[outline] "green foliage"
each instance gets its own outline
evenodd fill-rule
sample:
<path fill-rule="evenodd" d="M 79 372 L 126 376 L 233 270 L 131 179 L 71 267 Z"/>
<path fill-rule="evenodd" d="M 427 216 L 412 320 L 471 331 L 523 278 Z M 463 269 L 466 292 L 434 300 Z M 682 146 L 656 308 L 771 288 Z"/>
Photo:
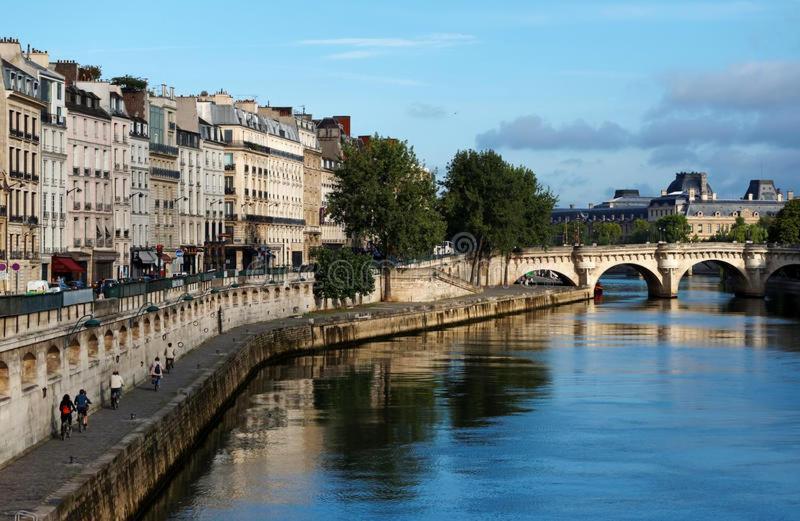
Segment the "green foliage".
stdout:
<path fill-rule="evenodd" d="M 770 224 L 768 234 L 770 242 L 774 242 L 782 244 L 800 244 L 800 199 L 794 199 L 787 202 Z"/>
<path fill-rule="evenodd" d="M 533 171 L 523 166 L 512 166 L 493 150 L 481 151 L 468 150 L 457 152 L 447 167 L 447 174 L 442 183 L 443 193 L 439 204 L 447 224 L 449 236 L 465 232 L 475 236 L 479 255 L 489 256 L 494 252 L 508 254 L 515 248 L 550 243 L 551 237 L 550 215 L 556 199 L 549 190 L 540 185 Z"/>
<path fill-rule="evenodd" d="M 430 254 L 434 246 L 442 241 L 444 234 L 444 223 L 436 208 L 436 187 L 433 177 L 421 167 L 412 149 L 406 142 L 382 137 L 375 135 L 366 146 L 358 147 L 349 145 L 345 147 L 343 164 L 335 172 L 337 183 L 329 198 L 328 210 L 334 221 L 343 223 L 348 234 L 372 240 L 385 257 L 394 256 L 404 257 Z"/>
<path fill-rule="evenodd" d="M 79 68 L 78 76 L 80 81 L 97 81 L 101 78 L 102 72 L 101 66 L 93 65 L 86 65 Z"/>
<path fill-rule="evenodd" d="M 651 223 L 644 219 L 635 219 L 633 223 L 632 230 L 628 238 L 627 242 L 634 244 L 641 244 L 652 241 L 653 236 L 653 227 Z"/>
<path fill-rule="evenodd" d="M 690 228 L 686 216 L 679 214 L 674 214 L 661 217 L 656 223 L 656 229 L 659 233 L 659 237 L 663 240 L 670 243 L 679 242 L 687 242 L 689 238 Z"/>
<path fill-rule="evenodd" d="M 618 223 L 610 222 L 598 222 L 593 224 L 592 229 L 592 240 L 599 245 L 609 245 L 618 243 L 622 235 L 622 228 Z"/>
<path fill-rule="evenodd" d="M 374 290 L 375 282 L 373 271 L 373 261 L 369 255 L 355 253 L 349 248 L 336 249 L 318 248 L 311 253 L 318 265 L 314 292 L 316 297 L 320 298 L 341 299 L 348 298 L 352 299 L 359 295 L 369 294 Z"/>
<path fill-rule="evenodd" d="M 125 75 L 123 76 L 118 76 L 111 79 L 110 83 L 120 86 L 125 91 L 139 91 L 147 89 L 148 82 L 146 78 L 136 77 L 129 75 Z"/>

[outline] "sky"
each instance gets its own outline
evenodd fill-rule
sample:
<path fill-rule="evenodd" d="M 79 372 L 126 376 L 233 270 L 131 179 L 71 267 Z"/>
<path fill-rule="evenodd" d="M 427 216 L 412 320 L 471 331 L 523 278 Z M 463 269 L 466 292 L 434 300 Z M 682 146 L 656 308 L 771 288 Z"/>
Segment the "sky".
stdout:
<path fill-rule="evenodd" d="M 615 188 L 639 188 L 643 194 L 658 194 L 679 171 L 706 171 L 719 197 L 742 197 L 750 179 L 771 178 L 783 191 L 800 188 L 800 0 L 768 1 L 492 1 L 381 1 L 211 2 L 127 2 L 120 11 L 45 1 L 37 2 L 35 19 L 25 24 L 29 3 L 3 3 L 0 35 L 18 37 L 22 44 L 49 51 L 52 59 L 69 59 L 101 66 L 104 78 L 127 74 L 147 78 L 152 86 L 167 82 L 181 95 L 224 89 L 236 97 L 257 99 L 259 103 L 295 107 L 317 116 L 350 114 L 353 134 L 379 134 L 408 140 L 423 163 L 443 177 L 449 160 L 458 150 L 494 148 L 511 162 L 528 166 L 559 198 L 559 205 L 595 203 L 609 198 Z"/>

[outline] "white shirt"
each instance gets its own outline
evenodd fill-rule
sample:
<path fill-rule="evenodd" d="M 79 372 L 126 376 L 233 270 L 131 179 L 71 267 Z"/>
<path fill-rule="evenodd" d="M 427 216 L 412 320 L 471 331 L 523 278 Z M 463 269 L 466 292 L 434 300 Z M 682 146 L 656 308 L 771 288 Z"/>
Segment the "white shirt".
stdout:
<path fill-rule="evenodd" d="M 111 382 L 110 387 L 113 389 L 119 388 L 123 387 L 124 383 L 122 377 L 119 375 L 112 374 L 111 377 Z"/>

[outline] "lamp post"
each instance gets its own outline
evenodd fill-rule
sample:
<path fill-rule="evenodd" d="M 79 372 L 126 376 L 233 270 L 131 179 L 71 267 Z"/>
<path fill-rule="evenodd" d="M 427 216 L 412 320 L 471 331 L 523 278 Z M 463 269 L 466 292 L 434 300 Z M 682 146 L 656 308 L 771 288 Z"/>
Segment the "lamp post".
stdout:
<path fill-rule="evenodd" d="M 159 311 L 160 308 L 152 303 L 153 302 L 148 302 L 141 306 L 135 315 L 129 319 L 129 327 L 132 327 L 134 321 L 135 321 L 141 316 L 146 313 L 151 313 Z"/>
<path fill-rule="evenodd" d="M 93 328 L 99 327 L 101 325 L 101 321 L 93 316 L 93 314 L 86 314 L 79 318 L 76 322 L 71 328 L 65 338 L 64 343 L 64 348 L 67 348 L 71 339 L 82 327 Z"/>

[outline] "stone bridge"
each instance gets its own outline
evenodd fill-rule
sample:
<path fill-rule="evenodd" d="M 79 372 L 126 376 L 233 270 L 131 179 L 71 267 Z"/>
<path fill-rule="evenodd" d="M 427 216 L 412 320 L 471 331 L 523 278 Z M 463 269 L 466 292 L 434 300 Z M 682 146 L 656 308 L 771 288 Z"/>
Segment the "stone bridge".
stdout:
<path fill-rule="evenodd" d="M 724 269 L 737 295 L 761 298 L 765 292 L 766 281 L 783 267 L 800 264 L 800 248 L 772 246 L 761 244 L 715 243 L 660 243 L 631 245 L 530 248 L 512 255 L 507 264 L 504 259 L 497 257 L 480 263 L 480 284 L 492 286 L 511 284 L 521 276 L 533 270 L 549 270 L 556 273 L 569 285 L 592 288 L 606 271 L 619 266 L 628 266 L 639 272 L 647 282 L 649 295 L 656 297 L 671 298 L 676 297 L 680 280 L 694 265 L 705 262 L 717 264 Z M 439 268 L 451 275 L 469 279 L 471 264 L 468 258 L 462 256 L 443 261 Z"/>

